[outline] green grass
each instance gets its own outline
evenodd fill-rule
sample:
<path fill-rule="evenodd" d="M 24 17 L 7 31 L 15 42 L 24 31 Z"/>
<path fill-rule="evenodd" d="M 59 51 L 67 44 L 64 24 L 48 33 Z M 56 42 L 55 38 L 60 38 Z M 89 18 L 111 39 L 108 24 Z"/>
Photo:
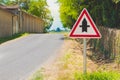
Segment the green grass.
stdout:
<path fill-rule="evenodd" d="M 42 73 L 43 69 L 42 69 L 38 71 L 31 76 L 30 79 L 27 80 L 44 80 L 44 77 Z"/>
<path fill-rule="evenodd" d="M 99 71 L 97 72 L 90 73 L 84 74 L 79 73 L 81 72 L 75 72 L 74 77 L 75 79 L 73 80 L 120 80 L 120 73 L 119 72 L 111 71 L 107 71 L 103 72 Z"/>
<path fill-rule="evenodd" d="M 0 44 L 1 44 L 7 41 L 15 39 L 20 37 L 27 36 L 29 34 L 27 33 L 17 33 L 19 34 L 15 34 L 12 36 L 1 38 L 0 39 Z"/>
<path fill-rule="evenodd" d="M 69 31 L 61 31 L 59 32 L 51 31 L 47 33 L 52 34 L 67 34 L 65 33 L 69 34 Z"/>

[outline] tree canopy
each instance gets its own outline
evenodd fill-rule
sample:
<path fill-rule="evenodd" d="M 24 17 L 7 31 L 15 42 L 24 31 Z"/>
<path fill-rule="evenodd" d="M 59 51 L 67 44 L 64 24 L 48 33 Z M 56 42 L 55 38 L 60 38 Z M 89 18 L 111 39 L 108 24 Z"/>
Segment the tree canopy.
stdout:
<path fill-rule="evenodd" d="M 52 25 L 53 19 L 51 15 L 50 11 L 47 6 L 46 0 L 31 0 L 28 6 L 29 6 L 29 9 L 27 11 L 28 13 L 33 14 L 41 18 L 45 21 L 45 25 L 47 29 L 48 28 Z"/>
<path fill-rule="evenodd" d="M 119 23 L 120 19 L 120 0 L 58 0 L 58 1 L 60 5 L 60 17 L 64 27 L 67 27 L 72 28 L 73 25 L 77 19 L 77 18 L 81 12 L 81 11 L 83 8 L 87 8 L 90 13 L 90 14 L 97 25 L 100 25 L 115 28 L 113 27 L 118 28 L 120 28 L 120 21 Z"/>

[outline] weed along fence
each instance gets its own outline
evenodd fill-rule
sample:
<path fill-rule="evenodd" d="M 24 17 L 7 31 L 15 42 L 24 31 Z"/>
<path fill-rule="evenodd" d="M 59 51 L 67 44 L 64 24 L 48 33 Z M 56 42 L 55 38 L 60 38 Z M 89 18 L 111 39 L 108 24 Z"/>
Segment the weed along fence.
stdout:
<path fill-rule="evenodd" d="M 96 53 L 95 52 L 96 56 L 99 51 L 100 55 L 102 53 L 102 55 L 101 55 L 103 58 L 104 59 L 116 59 L 114 58 L 119 59 L 120 57 L 120 30 L 116 29 L 107 28 L 103 27 L 99 27 L 99 29 L 102 35 L 102 38 L 100 39 L 96 39 L 98 40 L 91 39 L 90 41 L 91 47 L 92 45 Z"/>
<path fill-rule="evenodd" d="M 0 38 L 3 37 L 12 36 L 14 34 L 22 32 L 35 33 L 39 33 L 43 32 L 44 26 L 44 21 L 38 17 L 34 16 L 23 11 L 20 11 L 18 7 L 8 7 L 1 5 L 0 6 Z"/>

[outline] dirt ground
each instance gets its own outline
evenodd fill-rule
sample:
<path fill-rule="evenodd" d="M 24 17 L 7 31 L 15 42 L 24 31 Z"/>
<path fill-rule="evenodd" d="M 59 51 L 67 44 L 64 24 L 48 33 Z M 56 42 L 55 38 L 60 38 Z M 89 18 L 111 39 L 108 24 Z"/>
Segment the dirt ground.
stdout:
<path fill-rule="evenodd" d="M 78 71 L 81 72 L 83 72 L 83 57 L 82 53 L 83 49 L 82 50 L 83 45 L 81 45 L 77 42 L 76 41 L 71 39 L 68 39 L 64 41 L 64 45 L 63 45 L 61 50 L 58 54 L 57 58 L 50 64 L 43 67 L 43 71 L 42 72 L 45 77 L 44 76 L 44 80 L 73 80 L 73 76 L 74 78 L 73 74 Z M 97 67 L 97 66 L 93 61 L 88 58 L 87 59 L 87 71 L 90 72 L 95 71 Z"/>
<path fill-rule="evenodd" d="M 76 40 L 68 38 L 69 37 L 64 37 L 64 43 L 60 51 L 58 51 L 58 53 L 55 59 L 52 60 L 47 62 L 41 69 L 38 75 L 38 76 L 42 74 L 43 79 L 39 79 L 42 80 L 74 80 L 74 74 L 78 72 L 83 73 L 83 53 L 82 55 L 83 51 L 83 44 L 79 42 L 76 41 Z M 106 61 L 100 60 L 101 61 L 96 61 L 90 58 L 90 56 L 91 56 L 93 52 L 90 47 L 87 46 L 87 72 L 99 71 L 103 71 L 107 70 L 105 71 L 118 70 L 116 71 L 120 70 L 118 67 L 117 69 L 117 64 L 114 62 L 110 62 L 106 63 Z M 65 36 L 67 36 L 66 34 Z"/>
<path fill-rule="evenodd" d="M 80 72 L 83 73 L 83 46 L 82 42 L 81 44 L 74 39 L 69 39 L 71 38 L 65 37 L 68 35 L 65 35 L 64 39 L 64 43 L 60 51 L 58 51 L 58 53 L 55 59 L 45 64 L 40 71 L 41 74 L 43 74 L 44 80 L 74 80 L 74 75 L 76 72 Z M 117 68 L 117 64 L 115 62 L 105 63 L 106 62 L 101 60 L 99 61 L 95 61 L 90 58 L 90 56 L 91 56 L 93 52 L 90 48 L 90 47 L 87 46 L 87 72 L 91 72 L 100 70 L 100 71 L 104 70 L 102 71 L 109 70 L 120 70 Z"/>

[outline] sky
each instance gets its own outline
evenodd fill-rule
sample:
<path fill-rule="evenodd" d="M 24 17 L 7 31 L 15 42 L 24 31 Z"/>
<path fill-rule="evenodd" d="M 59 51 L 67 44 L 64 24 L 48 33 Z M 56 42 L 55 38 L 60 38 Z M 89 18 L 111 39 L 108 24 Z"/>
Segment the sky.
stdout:
<path fill-rule="evenodd" d="M 60 29 L 64 29 L 60 20 L 59 7 L 59 3 L 58 5 L 57 0 L 47 0 L 48 5 L 54 20 L 53 23 L 53 24 L 50 29 L 50 30 L 54 30 L 59 27 Z"/>

